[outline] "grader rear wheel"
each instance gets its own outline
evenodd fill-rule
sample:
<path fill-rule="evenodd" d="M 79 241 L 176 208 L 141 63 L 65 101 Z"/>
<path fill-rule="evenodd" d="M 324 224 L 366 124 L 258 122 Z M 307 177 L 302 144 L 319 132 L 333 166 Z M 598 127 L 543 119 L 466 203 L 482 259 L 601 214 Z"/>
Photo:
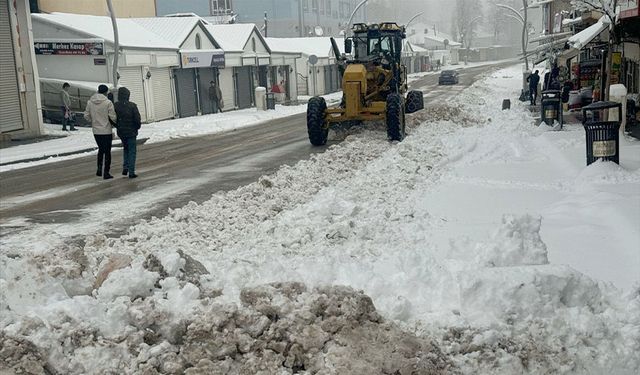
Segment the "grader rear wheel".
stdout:
<path fill-rule="evenodd" d="M 313 97 L 308 101 L 307 116 L 307 126 L 310 143 L 315 146 L 321 146 L 326 144 L 328 135 L 328 127 L 325 126 L 325 112 L 327 108 L 325 99 L 321 97 Z"/>
<path fill-rule="evenodd" d="M 386 123 L 388 138 L 392 141 L 402 141 L 405 136 L 405 114 L 402 96 L 398 94 L 391 94 L 387 96 L 386 105 Z"/>

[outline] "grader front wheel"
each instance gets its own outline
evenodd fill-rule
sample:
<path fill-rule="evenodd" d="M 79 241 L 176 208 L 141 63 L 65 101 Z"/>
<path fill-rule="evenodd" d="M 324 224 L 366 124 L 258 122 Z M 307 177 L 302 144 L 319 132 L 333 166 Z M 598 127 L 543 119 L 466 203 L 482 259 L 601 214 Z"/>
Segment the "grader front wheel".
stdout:
<path fill-rule="evenodd" d="M 327 107 L 325 99 L 321 97 L 313 97 L 308 101 L 307 118 L 308 135 L 311 144 L 315 146 L 321 146 L 326 144 L 328 135 L 328 129 L 325 125 L 325 114 Z"/>
<path fill-rule="evenodd" d="M 392 141 L 402 141 L 405 136 L 405 114 L 402 96 L 398 94 L 391 94 L 387 96 L 386 105 L 386 122 L 388 138 Z"/>

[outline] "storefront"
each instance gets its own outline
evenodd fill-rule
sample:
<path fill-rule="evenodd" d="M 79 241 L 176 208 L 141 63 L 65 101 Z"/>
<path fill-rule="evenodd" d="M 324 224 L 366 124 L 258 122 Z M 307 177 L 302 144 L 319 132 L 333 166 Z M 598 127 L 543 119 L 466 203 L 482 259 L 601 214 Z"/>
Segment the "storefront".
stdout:
<path fill-rule="evenodd" d="M 254 91 L 257 86 L 269 87 L 269 71 L 271 52 L 269 47 L 254 24 L 225 24 L 223 25 L 208 25 L 207 29 L 225 53 L 225 68 L 219 70 L 219 80 L 226 108 L 247 108 L 254 105 Z"/>
<path fill-rule="evenodd" d="M 59 92 L 62 88 L 56 88 L 51 84 L 54 80 L 69 81 L 72 90 L 78 91 L 104 84 L 115 86 L 113 80 L 114 52 L 113 37 L 110 18 L 104 17 L 70 14 L 32 14 L 34 45 L 42 83 L 46 83 L 42 99 L 43 107 L 55 109 L 61 105 Z M 175 117 L 175 110 L 171 68 L 179 65 L 177 47 L 137 24 L 130 19 L 118 19 L 118 26 L 120 33 L 120 49 L 118 61 L 117 78 L 119 87 L 127 87 L 131 93 L 131 100 L 137 104 L 143 122 L 157 121 Z M 76 100 L 72 101 L 72 111 L 82 112 L 86 105 L 86 100 Z"/>
<path fill-rule="evenodd" d="M 199 114 L 209 114 L 214 112 L 213 104 L 209 97 L 209 88 L 212 81 L 220 86 L 219 71 L 225 67 L 225 56 L 222 50 L 217 49 L 215 50 L 198 50 L 192 51 L 184 50 L 180 51 L 180 55 L 181 67 L 173 70 L 178 112 L 181 117 L 193 116 Z"/>

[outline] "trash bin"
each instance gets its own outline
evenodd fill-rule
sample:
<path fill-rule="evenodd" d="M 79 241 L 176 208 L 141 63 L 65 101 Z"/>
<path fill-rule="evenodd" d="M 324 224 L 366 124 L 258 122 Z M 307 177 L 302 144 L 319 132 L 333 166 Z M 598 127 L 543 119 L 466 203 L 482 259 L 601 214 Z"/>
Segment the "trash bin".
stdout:
<path fill-rule="evenodd" d="M 586 134 L 586 144 L 587 166 L 599 159 L 603 160 L 612 161 L 619 164 L 619 131 L 621 123 L 622 104 L 613 102 L 601 102 L 603 101 L 590 104 L 582 109 L 583 115 L 583 124 Z M 609 116 L 617 113 L 617 119 Z M 612 110 L 617 108 L 617 112 Z"/>
<path fill-rule="evenodd" d="M 563 122 L 563 113 L 561 97 L 561 91 L 557 90 L 547 90 L 542 92 L 541 107 L 541 118 L 543 122 L 552 127 L 556 121 L 560 124 L 560 128 L 562 128 Z"/>
<path fill-rule="evenodd" d="M 264 111 L 267 110 L 266 105 L 266 88 L 264 87 L 256 87 L 255 90 L 255 97 L 256 109 L 260 111 Z"/>
<path fill-rule="evenodd" d="M 274 93 L 267 93 L 266 96 L 266 103 L 267 109 L 271 110 L 275 110 L 276 99 Z"/>

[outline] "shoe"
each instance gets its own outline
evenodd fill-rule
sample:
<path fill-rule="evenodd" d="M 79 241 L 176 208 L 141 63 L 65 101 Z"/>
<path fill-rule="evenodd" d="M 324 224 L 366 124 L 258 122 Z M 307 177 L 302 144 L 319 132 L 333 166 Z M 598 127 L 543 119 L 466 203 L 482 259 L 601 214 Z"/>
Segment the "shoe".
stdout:
<path fill-rule="evenodd" d="M 102 175 L 102 170 L 100 169 L 98 169 L 96 173 L 96 176 L 101 177 Z"/>
<path fill-rule="evenodd" d="M 74 127 L 72 127 L 71 126 L 70 131 L 77 131 L 78 129 Z"/>
<path fill-rule="evenodd" d="M 123 175 L 125 176 L 128 175 L 128 169 L 123 169 L 122 174 Z"/>
<path fill-rule="evenodd" d="M 108 179 L 112 179 L 114 177 L 108 173 L 105 173 L 104 177 L 102 178 L 106 180 Z"/>
<path fill-rule="evenodd" d="M 67 131 L 67 129 L 68 128 L 64 127 L 63 126 L 62 131 Z"/>
<path fill-rule="evenodd" d="M 132 173 L 130 175 L 129 173 L 129 178 L 137 178 L 138 176 L 136 174 Z"/>

